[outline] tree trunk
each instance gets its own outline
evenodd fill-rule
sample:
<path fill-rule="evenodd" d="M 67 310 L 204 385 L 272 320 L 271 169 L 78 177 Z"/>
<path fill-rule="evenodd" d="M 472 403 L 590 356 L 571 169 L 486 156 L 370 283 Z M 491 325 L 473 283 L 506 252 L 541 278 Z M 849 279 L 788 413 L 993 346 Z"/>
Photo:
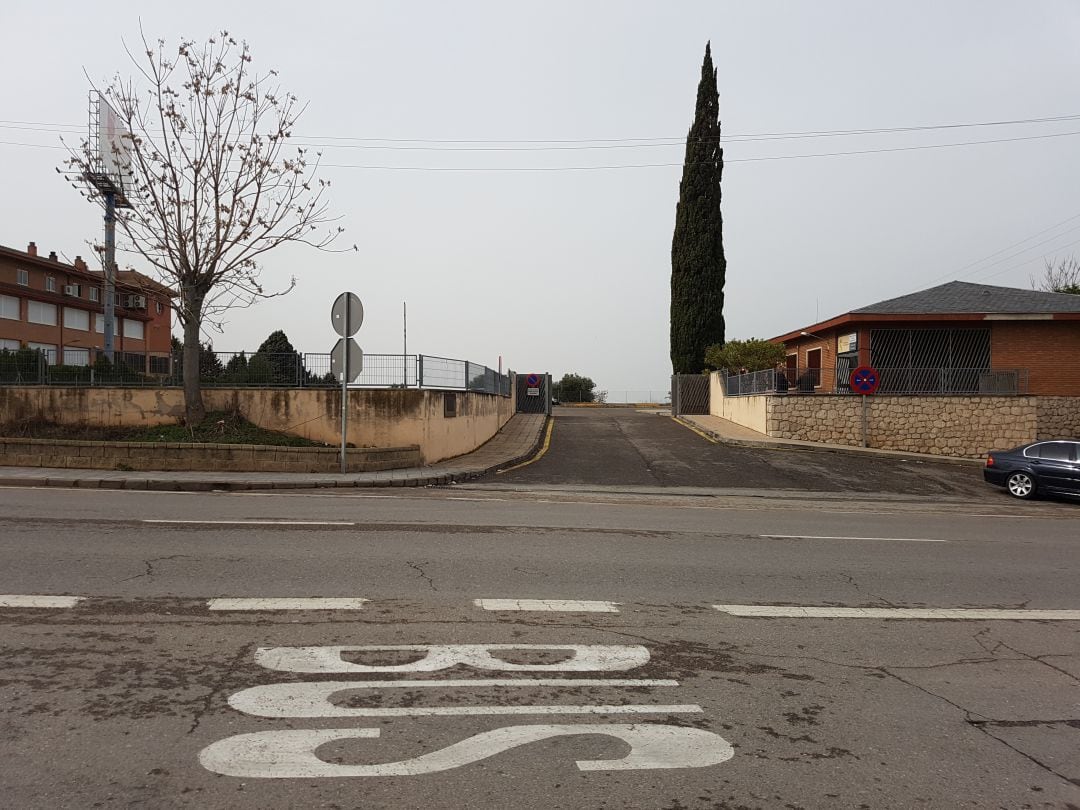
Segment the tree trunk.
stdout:
<path fill-rule="evenodd" d="M 206 412 L 202 397 L 200 373 L 200 324 L 196 319 L 189 317 L 184 325 L 183 368 L 184 401 L 185 405 L 185 421 L 188 426 L 193 426 L 202 422 Z"/>

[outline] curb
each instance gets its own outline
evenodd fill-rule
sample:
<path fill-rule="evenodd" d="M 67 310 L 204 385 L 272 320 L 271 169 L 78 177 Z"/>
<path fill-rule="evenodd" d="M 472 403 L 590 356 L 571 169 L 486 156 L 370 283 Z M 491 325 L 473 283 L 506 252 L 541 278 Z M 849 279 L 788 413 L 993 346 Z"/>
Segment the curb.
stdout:
<path fill-rule="evenodd" d="M 83 478 L 52 478 L 45 476 L 0 476 L 0 486 L 44 487 L 181 492 L 239 491 L 335 488 L 431 487 L 463 482 L 480 478 L 501 468 L 519 463 L 533 456 L 542 443 L 547 424 L 545 420 L 539 433 L 527 452 L 479 469 L 450 469 L 406 478 L 362 479 L 312 479 L 303 481 L 245 480 L 182 480 L 156 477 L 117 479 Z"/>
<path fill-rule="evenodd" d="M 840 455 L 863 456 L 886 459 L 896 459 L 951 464 L 959 466 L 984 466 L 985 461 L 981 459 L 914 453 L 906 453 L 902 451 L 889 451 L 873 448 L 849 447 L 831 445 L 809 446 L 781 440 L 759 440 L 730 438 L 697 424 L 685 422 L 679 416 L 671 418 L 689 428 L 701 431 L 722 445 L 760 449 L 806 451 L 828 452 Z"/>

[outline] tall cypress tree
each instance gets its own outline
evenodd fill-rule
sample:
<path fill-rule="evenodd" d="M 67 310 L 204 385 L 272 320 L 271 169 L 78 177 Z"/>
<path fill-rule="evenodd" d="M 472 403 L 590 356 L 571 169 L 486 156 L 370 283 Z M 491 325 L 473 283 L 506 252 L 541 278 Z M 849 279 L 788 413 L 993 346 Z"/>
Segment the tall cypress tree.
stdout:
<path fill-rule="evenodd" d="M 721 205 L 721 179 L 723 164 L 717 83 L 710 46 L 707 42 L 697 93 L 695 116 L 688 135 L 672 246 L 670 354 L 674 373 L 697 373 L 703 371 L 705 350 L 708 346 L 724 342 L 723 293 L 726 265 L 723 247 Z"/>

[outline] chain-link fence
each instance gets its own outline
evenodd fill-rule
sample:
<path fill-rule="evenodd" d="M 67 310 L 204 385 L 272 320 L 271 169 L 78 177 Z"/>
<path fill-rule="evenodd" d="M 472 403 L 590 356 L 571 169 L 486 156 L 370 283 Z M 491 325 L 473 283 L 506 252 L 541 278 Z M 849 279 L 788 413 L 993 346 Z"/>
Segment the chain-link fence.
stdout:
<path fill-rule="evenodd" d="M 116 352 L 111 363 L 99 351 L 91 362 L 90 350 L 65 350 L 63 358 L 59 358 L 55 349 L 21 349 L 14 351 L 0 351 L 0 385 L 136 386 L 177 387 L 184 383 L 182 356 Z M 223 352 L 202 350 L 199 354 L 199 378 L 203 387 L 270 387 L 293 388 L 339 387 L 341 382 L 331 369 L 331 355 L 326 353 Z M 510 396 L 510 376 L 485 366 L 467 361 L 426 355 L 364 354 L 362 371 L 350 387 L 391 388 L 415 388 L 465 390 Z"/>
<path fill-rule="evenodd" d="M 1018 395 L 1029 393 L 1029 369 L 951 368 L 885 368 L 877 369 L 878 381 L 877 394 L 908 395 Z M 721 373 L 725 383 L 725 395 L 732 397 L 762 394 L 802 394 L 825 393 L 852 394 L 848 380 L 838 373 L 834 385 L 822 386 L 822 368 L 783 368 L 737 374 Z"/>

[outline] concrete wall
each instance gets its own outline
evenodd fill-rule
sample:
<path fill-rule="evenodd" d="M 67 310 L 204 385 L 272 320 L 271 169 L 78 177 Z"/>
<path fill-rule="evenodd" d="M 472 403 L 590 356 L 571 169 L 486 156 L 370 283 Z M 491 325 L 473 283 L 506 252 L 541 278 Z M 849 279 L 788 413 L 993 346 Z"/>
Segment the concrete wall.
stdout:
<path fill-rule="evenodd" d="M 425 464 L 470 452 L 492 437 L 514 415 L 513 399 L 483 393 L 398 389 L 353 389 L 349 391 L 348 441 L 356 447 L 398 447 L 418 445 Z M 0 423 L 36 419 L 58 423 L 115 426 L 149 426 L 175 423 L 183 416 L 183 392 L 175 388 L 72 388 L 48 386 L 21 387 L 1 386 L 0 391 Z M 337 389 L 216 388 L 203 390 L 207 410 L 236 410 L 248 420 L 264 428 L 286 432 L 330 444 L 339 444 L 341 391 Z M 456 416 L 445 416 L 447 397 L 456 403 Z"/>
<path fill-rule="evenodd" d="M 21 439 L 0 438 L 0 464 L 10 466 L 126 470 L 241 471 L 308 473 L 336 473 L 340 471 L 339 450 L 334 448 L 284 447 L 197 443 L 117 442 Z M 348 449 L 347 454 L 347 472 L 370 472 L 416 466 L 420 464 L 420 451 L 415 447 L 377 449 Z"/>
<path fill-rule="evenodd" d="M 1020 396 L 875 396 L 868 397 L 868 447 L 964 457 L 981 456 L 994 449 L 1006 449 L 1036 440 L 1059 438 L 1080 438 L 1080 397 Z M 711 375 L 711 414 L 777 438 L 860 446 L 862 442 L 862 398 L 852 395 L 762 395 L 725 398 L 718 373 Z"/>
<path fill-rule="evenodd" d="M 710 373 L 710 413 L 762 433 L 767 433 L 767 397 L 760 396 L 730 397 L 724 396 L 724 386 L 719 372 Z"/>

